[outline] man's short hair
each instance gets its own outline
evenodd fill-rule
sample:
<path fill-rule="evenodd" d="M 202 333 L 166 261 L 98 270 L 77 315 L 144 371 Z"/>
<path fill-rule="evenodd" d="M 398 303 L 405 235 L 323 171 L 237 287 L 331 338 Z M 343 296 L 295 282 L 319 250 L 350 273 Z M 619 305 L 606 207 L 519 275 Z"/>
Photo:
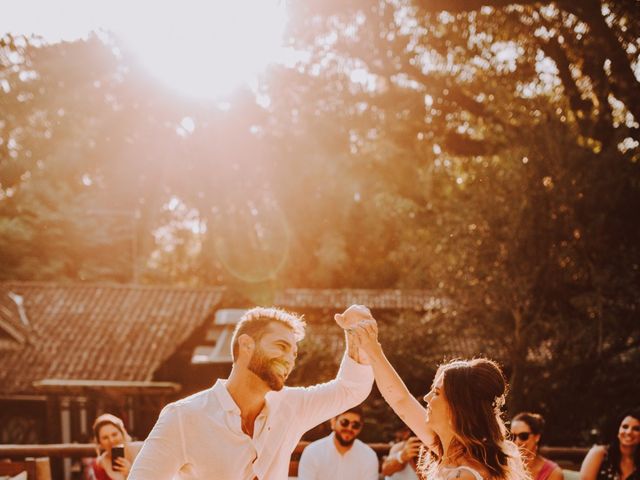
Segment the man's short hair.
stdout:
<path fill-rule="evenodd" d="M 231 351 L 233 362 L 237 358 L 239 349 L 238 341 L 238 337 L 243 334 L 247 334 L 257 342 L 266 333 L 269 326 L 272 322 L 277 322 L 289 328 L 293 331 L 297 343 L 304 338 L 306 325 L 302 317 L 278 308 L 272 308 L 256 307 L 249 310 L 241 317 L 234 330 L 231 342 L 232 347 Z"/>
<path fill-rule="evenodd" d="M 361 404 L 359 404 L 335 416 L 335 418 L 337 418 L 342 415 L 349 413 L 351 413 L 356 414 L 360 416 L 361 420 L 364 420 L 364 412 Z"/>

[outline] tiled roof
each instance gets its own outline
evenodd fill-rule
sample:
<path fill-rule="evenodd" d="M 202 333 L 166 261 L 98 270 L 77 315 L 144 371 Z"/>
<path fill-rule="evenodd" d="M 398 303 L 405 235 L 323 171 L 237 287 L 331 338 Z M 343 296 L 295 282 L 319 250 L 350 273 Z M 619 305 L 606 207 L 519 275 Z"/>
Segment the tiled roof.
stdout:
<path fill-rule="evenodd" d="M 0 296 L 0 349 L 6 349 L 17 348 L 25 343 L 28 333 L 28 328 L 22 321 L 18 304 L 16 295 L 8 292 Z"/>
<path fill-rule="evenodd" d="M 285 308 L 300 309 L 310 309 L 321 308 L 341 310 L 353 304 L 362 304 L 372 309 L 378 309 L 426 311 L 441 308 L 445 301 L 434 296 L 432 292 L 425 290 L 370 289 L 286 289 L 275 294 L 274 304 Z"/>
<path fill-rule="evenodd" d="M 224 288 L 192 289 L 157 286 L 36 283 L 31 282 L 4 282 L 0 286 L 0 394 L 24 394 L 35 393 L 32 382 L 49 378 L 77 380 L 151 381 L 154 372 L 196 328 L 200 326 L 219 304 L 224 294 Z M 10 291 L 23 297 L 28 326 L 21 321 L 16 305 L 9 297 Z M 26 341 L 22 343 L 7 333 L 8 326 L 26 334 Z"/>
<path fill-rule="evenodd" d="M 192 289 L 167 286 L 105 285 L 74 283 L 0 282 L 0 395 L 37 393 L 32 384 L 43 379 L 146 382 L 153 380 L 154 372 L 218 309 L 223 307 L 224 287 Z M 440 308 L 444 302 L 424 290 L 316 289 L 285 289 L 275 294 L 272 304 L 294 310 L 322 309 L 341 310 L 354 303 L 364 304 L 375 310 L 411 310 L 421 312 Z M 23 312 L 16 301 L 18 295 L 23 301 Z"/>

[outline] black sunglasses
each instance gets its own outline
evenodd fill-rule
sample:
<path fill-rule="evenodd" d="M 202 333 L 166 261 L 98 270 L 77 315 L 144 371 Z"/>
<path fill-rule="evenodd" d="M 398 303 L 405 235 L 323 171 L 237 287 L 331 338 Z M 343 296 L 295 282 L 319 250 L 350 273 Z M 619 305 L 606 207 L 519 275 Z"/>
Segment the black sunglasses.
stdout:
<path fill-rule="evenodd" d="M 533 433 L 529 432 L 521 432 L 519 433 L 513 433 L 512 435 L 514 438 L 514 440 L 517 439 L 521 441 L 527 441 L 531 435 Z"/>
<path fill-rule="evenodd" d="M 338 422 L 341 427 L 346 428 L 350 425 L 354 430 L 358 430 L 362 427 L 362 423 L 358 421 L 349 421 L 348 419 L 344 418 Z"/>

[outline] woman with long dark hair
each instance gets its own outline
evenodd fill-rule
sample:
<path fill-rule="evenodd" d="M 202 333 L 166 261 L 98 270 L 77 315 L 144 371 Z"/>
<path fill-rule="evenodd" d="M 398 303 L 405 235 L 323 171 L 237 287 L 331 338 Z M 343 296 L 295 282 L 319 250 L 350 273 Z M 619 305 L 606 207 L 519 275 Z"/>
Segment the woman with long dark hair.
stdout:
<path fill-rule="evenodd" d="M 493 361 L 486 359 L 460 360 L 441 365 L 438 369 L 430 391 L 425 397 L 426 409 L 413 397 L 386 357 L 378 341 L 376 322 L 372 318 L 361 322 L 350 329 L 358 345 L 369 357 L 379 390 L 389 405 L 426 446 L 427 450 L 423 456 L 420 469 L 423 476 L 430 480 L 440 479 L 485 480 L 529 480 L 516 446 L 507 439 L 507 430 L 501 418 L 501 411 L 506 393 L 506 382 L 499 366 Z"/>
<path fill-rule="evenodd" d="M 616 434 L 612 436 L 609 445 L 596 445 L 590 449 L 583 462 L 580 471 L 580 480 L 640 480 L 640 411 L 635 410 L 625 412 L 621 415 Z"/>

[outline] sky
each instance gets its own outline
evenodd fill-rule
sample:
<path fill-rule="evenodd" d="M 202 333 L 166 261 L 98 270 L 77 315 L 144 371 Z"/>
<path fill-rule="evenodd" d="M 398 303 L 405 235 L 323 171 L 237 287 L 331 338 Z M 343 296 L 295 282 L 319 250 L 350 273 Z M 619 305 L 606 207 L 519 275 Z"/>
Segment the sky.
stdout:
<path fill-rule="evenodd" d="M 63 40 L 73 40 L 85 36 L 92 30 L 102 28 L 114 28 L 122 24 L 121 20 L 125 11 L 123 3 L 118 1 L 113 2 L 110 8 L 105 8 L 107 2 L 68 0 L 45 1 L 39 0 L 23 0 L 13 1 L 3 0 L 2 15 L 0 19 L 0 29 L 1 33 L 26 34 L 37 34 L 52 42 Z"/>
<path fill-rule="evenodd" d="M 215 97 L 230 91 L 240 83 L 249 82 L 270 63 L 286 60 L 287 53 L 283 38 L 287 17 L 283 2 L 279 0 L 183 0 L 176 1 L 122 0 L 97 1 L 92 0 L 1 0 L 0 33 L 7 33 L 43 36 L 47 42 L 69 41 L 87 37 L 91 31 L 112 32 L 134 52 L 142 64 L 161 81 L 188 95 Z"/>

